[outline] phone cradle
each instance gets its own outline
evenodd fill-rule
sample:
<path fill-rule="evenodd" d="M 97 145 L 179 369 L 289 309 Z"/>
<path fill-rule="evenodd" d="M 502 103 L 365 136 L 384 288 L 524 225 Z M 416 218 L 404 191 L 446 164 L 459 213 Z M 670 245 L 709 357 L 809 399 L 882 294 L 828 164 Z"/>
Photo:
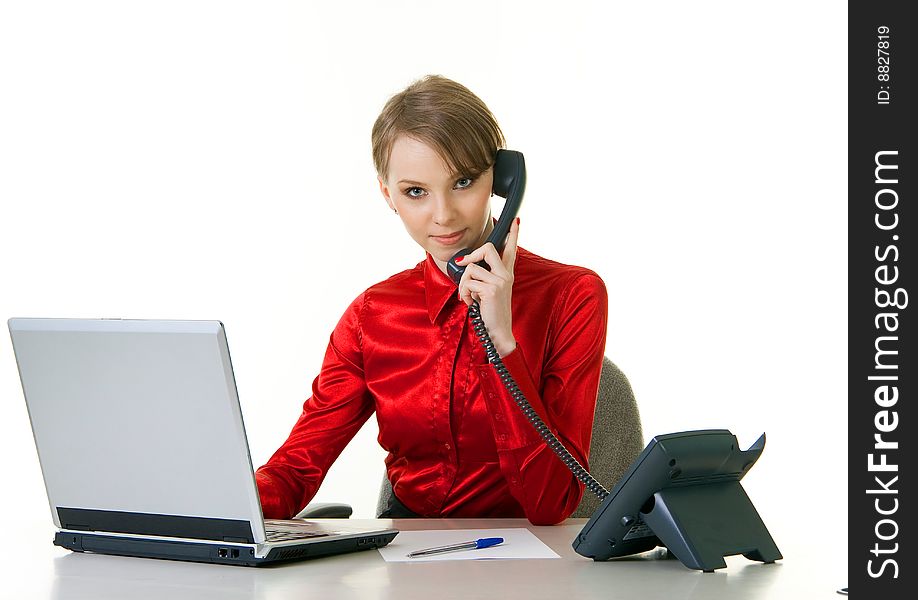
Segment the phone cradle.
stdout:
<path fill-rule="evenodd" d="M 688 568 L 710 572 L 727 566 L 723 556 L 741 554 L 748 559 L 769 563 L 782 559 L 782 555 L 739 481 L 725 481 L 685 487 L 672 487 L 656 492 L 641 510 L 641 518 L 662 543 Z"/>

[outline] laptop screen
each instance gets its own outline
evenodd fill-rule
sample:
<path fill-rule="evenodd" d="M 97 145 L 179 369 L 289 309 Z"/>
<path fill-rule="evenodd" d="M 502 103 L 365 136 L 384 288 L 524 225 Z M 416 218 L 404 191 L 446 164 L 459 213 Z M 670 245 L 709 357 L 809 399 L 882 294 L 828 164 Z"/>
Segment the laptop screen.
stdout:
<path fill-rule="evenodd" d="M 264 542 L 264 526 L 224 330 L 219 321 L 114 320 L 98 319 L 10 319 L 9 326 L 52 513 L 57 527 L 185 537 Z"/>

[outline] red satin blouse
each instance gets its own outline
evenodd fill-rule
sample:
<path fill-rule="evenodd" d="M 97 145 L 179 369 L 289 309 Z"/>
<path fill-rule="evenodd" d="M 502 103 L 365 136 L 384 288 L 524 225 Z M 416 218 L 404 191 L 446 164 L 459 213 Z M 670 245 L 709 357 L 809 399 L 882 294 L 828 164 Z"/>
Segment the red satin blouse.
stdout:
<path fill-rule="evenodd" d="M 255 474 L 265 518 L 291 518 L 312 499 L 332 462 L 375 410 L 379 426 L 378 442 L 389 452 L 385 465 L 396 496 L 411 511 L 426 517 L 526 517 L 534 524 L 556 524 L 571 515 L 582 497 L 583 486 L 544 443 L 508 394 L 470 325 L 467 306 L 458 297 L 458 289 L 427 253 L 425 261 L 365 290 L 349 305 L 331 335 L 321 370 L 288 439 Z M 587 467 L 592 422 L 606 340 L 607 298 L 604 282 L 590 269 L 553 262 L 518 247 L 512 293 L 512 325 L 517 347 L 501 359 L 533 407 L 575 458 Z"/>

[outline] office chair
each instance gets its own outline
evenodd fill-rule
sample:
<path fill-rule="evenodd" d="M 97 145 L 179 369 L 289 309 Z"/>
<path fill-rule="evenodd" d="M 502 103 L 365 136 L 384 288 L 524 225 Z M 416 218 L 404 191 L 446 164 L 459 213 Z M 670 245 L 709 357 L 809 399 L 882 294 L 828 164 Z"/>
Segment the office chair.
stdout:
<path fill-rule="evenodd" d="M 590 471 L 609 491 L 645 447 L 638 407 L 630 384 L 626 376 L 608 357 L 604 357 L 596 402 L 589 459 Z M 308 506 L 294 518 L 347 518 L 353 513 L 350 505 L 335 503 L 315 503 Z M 599 499 L 587 490 L 572 517 L 590 517 L 599 505 Z M 376 512 L 377 516 L 388 508 L 389 499 L 392 494 L 392 487 L 385 474 L 380 487 Z"/>
<path fill-rule="evenodd" d="M 591 473 L 609 492 L 645 447 L 639 411 L 630 383 L 625 375 L 608 357 L 604 357 L 598 392 L 588 462 Z M 571 517 L 591 517 L 600 504 L 599 499 L 586 489 L 583 498 Z"/>

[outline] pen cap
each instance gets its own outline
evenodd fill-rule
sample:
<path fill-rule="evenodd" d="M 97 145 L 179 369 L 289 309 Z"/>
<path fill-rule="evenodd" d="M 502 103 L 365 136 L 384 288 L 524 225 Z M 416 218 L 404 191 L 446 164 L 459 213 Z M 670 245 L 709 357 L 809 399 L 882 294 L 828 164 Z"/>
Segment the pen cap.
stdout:
<path fill-rule="evenodd" d="M 504 541 L 503 538 L 497 537 L 492 538 L 481 538 L 476 541 L 476 549 L 487 548 L 501 543 Z"/>

